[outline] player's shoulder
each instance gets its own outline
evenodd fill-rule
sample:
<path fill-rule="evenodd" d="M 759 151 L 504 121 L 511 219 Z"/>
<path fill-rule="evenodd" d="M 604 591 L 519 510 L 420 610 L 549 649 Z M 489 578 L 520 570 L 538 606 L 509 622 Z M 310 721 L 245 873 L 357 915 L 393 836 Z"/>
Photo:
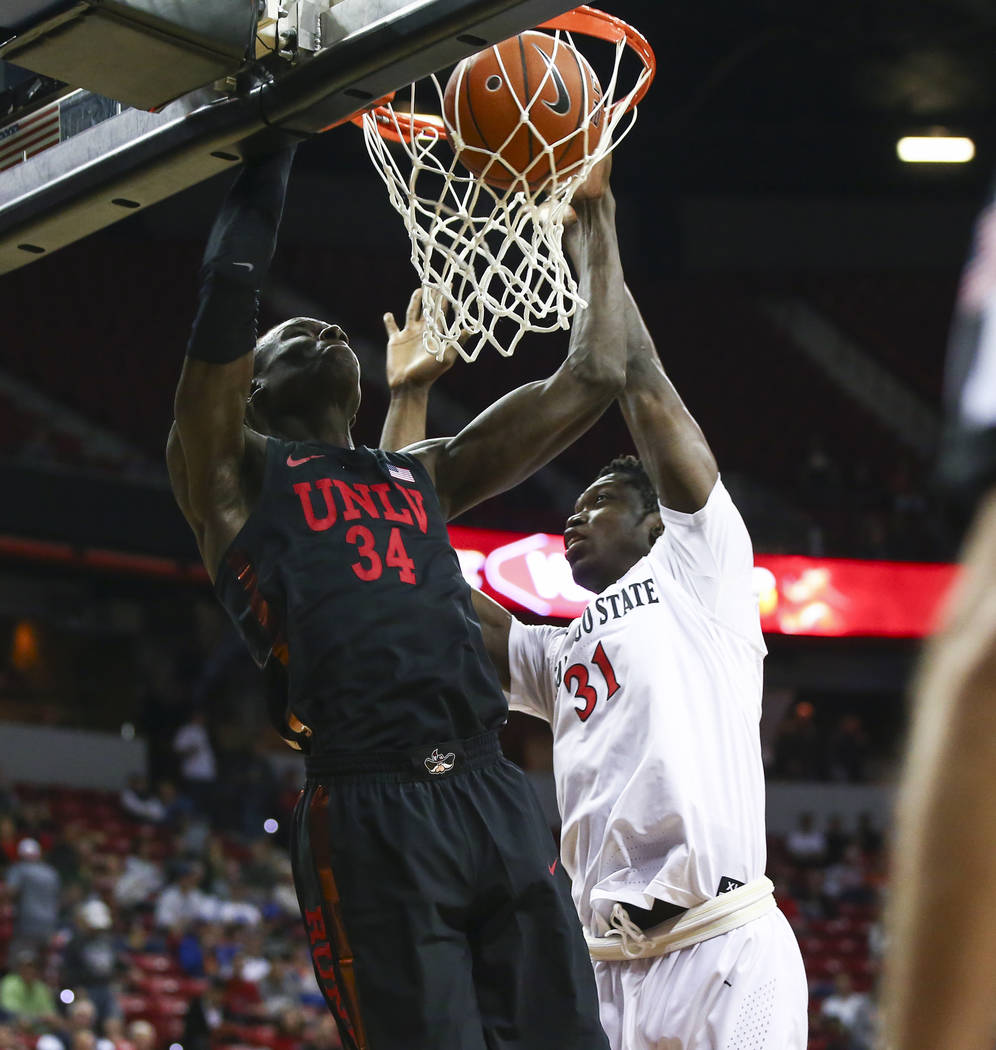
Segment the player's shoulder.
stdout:
<path fill-rule="evenodd" d="M 570 630 L 569 626 L 549 624 L 528 624 L 513 615 L 510 625 L 510 643 L 514 639 L 514 648 L 522 651 L 529 650 L 537 651 L 541 650 L 549 654 L 559 646 Z"/>
<path fill-rule="evenodd" d="M 673 509 L 661 501 L 658 506 L 665 525 L 672 525 L 680 527 L 695 527 L 703 525 L 707 521 L 728 516 L 732 513 L 739 517 L 739 512 L 721 476 L 718 474 L 702 506 L 694 511 L 684 511 Z"/>

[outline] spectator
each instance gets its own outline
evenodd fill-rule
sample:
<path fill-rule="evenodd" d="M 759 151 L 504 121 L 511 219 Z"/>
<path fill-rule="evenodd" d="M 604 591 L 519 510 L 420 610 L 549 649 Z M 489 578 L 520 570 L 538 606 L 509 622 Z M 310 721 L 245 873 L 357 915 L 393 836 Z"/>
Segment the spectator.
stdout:
<path fill-rule="evenodd" d="M 0 1046 L 7 1050 L 29 1050 L 29 1038 L 9 1025 L 0 1020 Z M 31 1045 L 35 1047 L 40 1046 L 32 1037 L 30 1041 Z M 61 1043 L 56 1050 L 62 1050 Z"/>
<path fill-rule="evenodd" d="M 17 793 L 4 771 L 0 768 L 0 815 L 5 816 L 14 816 L 17 812 L 19 808 L 19 801 Z"/>
<path fill-rule="evenodd" d="M 836 976 L 834 992 L 823 1001 L 821 1008 L 821 1016 L 837 1021 L 847 1034 L 852 1044 L 863 1048 L 872 1046 L 875 1024 L 872 1005 L 869 995 L 855 991 L 850 978 L 845 972 Z"/>
<path fill-rule="evenodd" d="M 786 840 L 786 848 L 789 855 L 794 862 L 802 866 L 819 866 L 824 862 L 827 851 L 827 843 L 825 834 L 815 827 L 814 818 L 812 812 L 802 812 L 798 818 L 797 827 L 790 832 Z"/>
<path fill-rule="evenodd" d="M 173 747 L 178 759 L 183 789 L 194 802 L 198 812 L 207 815 L 212 815 L 212 800 L 217 774 L 217 764 L 207 729 L 205 712 L 195 711 L 190 720 L 178 730 L 173 742 Z"/>
<path fill-rule="evenodd" d="M 60 1034 L 63 1044 L 70 1050 L 75 1050 L 77 1045 L 76 1038 L 79 1033 L 87 1033 L 94 1035 L 97 1022 L 97 1009 L 94 1003 L 84 995 L 78 995 L 67 1011 L 64 1031 Z"/>
<path fill-rule="evenodd" d="M 303 988 L 300 975 L 293 965 L 290 955 L 286 953 L 279 953 L 273 957 L 269 971 L 258 983 L 266 1015 L 271 1017 L 290 1007 L 296 1007 L 301 1004 Z"/>
<path fill-rule="evenodd" d="M 203 994 L 191 1001 L 185 1018 L 182 1043 L 185 1050 L 210 1050 L 212 1043 L 212 1034 L 220 1029 L 225 1020 L 224 1009 L 224 981 L 213 980 L 208 982 Z"/>
<path fill-rule="evenodd" d="M 204 920 L 199 920 L 189 924 L 179 941 L 177 948 L 177 960 L 182 970 L 188 977 L 199 978 L 205 977 L 208 972 L 208 965 L 205 958 L 205 945 L 203 935 L 204 930 L 207 924 Z"/>
<path fill-rule="evenodd" d="M 145 739 L 147 748 L 146 767 L 151 782 L 158 785 L 163 778 L 174 778 L 176 771 L 176 757 L 171 745 L 176 732 L 182 723 L 182 688 L 172 654 L 157 648 L 150 642 L 141 654 L 138 680 L 144 684 L 144 693 L 139 699 L 139 727 Z"/>
<path fill-rule="evenodd" d="M 16 862 L 17 856 L 17 850 L 20 837 L 18 833 L 16 820 L 12 814 L 0 814 L 0 864 Z"/>
<path fill-rule="evenodd" d="M 842 820 L 839 814 L 833 814 L 828 819 L 825 837 L 826 841 L 826 862 L 831 865 L 839 862 L 843 859 L 846 849 L 852 842 L 852 837 L 844 829 Z"/>
<path fill-rule="evenodd" d="M 119 939 L 119 948 L 123 953 L 128 954 L 161 953 L 167 950 L 166 940 L 161 932 L 157 930 L 147 930 L 143 919 L 139 914 L 134 914 L 125 932 Z"/>
<path fill-rule="evenodd" d="M 280 861 L 275 852 L 272 841 L 268 836 L 252 840 L 249 845 L 250 856 L 243 869 L 243 877 L 247 885 L 253 889 L 269 895 L 278 882 Z"/>
<path fill-rule="evenodd" d="M 796 902 L 799 914 L 806 920 L 816 919 L 820 920 L 830 917 L 827 906 L 828 902 L 824 894 L 824 880 L 823 871 L 817 867 L 801 867 L 798 873 L 798 877 L 793 883 L 792 894 Z"/>
<path fill-rule="evenodd" d="M 775 745 L 775 771 L 777 776 L 789 779 L 810 780 L 823 778 L 823 741 L 815 720 L 815 709 L 812 703 L 802 700 L 795 705 L 792 715 L 781 723 Z"/>
<path fill-rule="evenodd" d="M 201 855 L 201 860 L 204 870 L 202 889 L 207 893 L 221 896 L 227 891 L 225 843 L 224 837 L 219 833 L 213 833 L 208 837 Z"/>
<path fill-rule="evenodd" d="M 300 907 L 293 882 L 293 878 L 289 864 L 285 869 L 280 872 L 277 884 L 274 888 L 271 897 L 271 909 L 283 916 L 296 919 L 300 913 Z"/>
<path fill-rule="evenodd" d="M 186 863 L 178 868 L 176 881 L 167 886 L 160 894 L 155 906 L 155 921 L 157 926 L 170 933 L 180 934 L 188 923 L 208 915 L 213 905 L 212 899 L 203 893 L 199 887 L 203 873 L 200 863 Z"/>
<path fill-rule="evenodd" d="M 113 894 L 115 902 L 124 909 L 131 909 L 139 905 L 149 903 L 162 888 L 164 881 L 164 875 L 161 864 L 154 859 L 155 843 L 147 837 L 139 840 L 137 854 L 130 855 L 125 859 L 124 868 L 114 885 Z"/>
<path fill-rule="evenodd" d="M 61 881 L 56 870 L 42 859 L 41 847 L 35 839 L 25 838 L 17 846 L 17 860 L 7 871 L 6 883 L 14 904 L 15 910 L 10 950 L 15 952 L 22 946 L 39 950 L 47 947 L 57 927 L 58 922 Z"/>
<path fill-rule="evenodd" d="M 836 864 L 828 866 L 824 874 L 823 887 L 824 896 L 833 902 L 834 912 L 838 903 L 843 903 L 863 905 L 869 903 L 874 898 L 874 890 L 869 884 L 862 854 L 860 848 L 856 843 L 852 843 L 847 849 L 843 858 Z"/>
<path fill-rule="evenodd" d="M 159 782 L 156 795 L 164 811 L 163 823 L 171 827 L 177 826 L 192 812 L 192 804 L 190 800 L 181 796 L 172 780 L 164 779 Z"/>
<path fill-rule="evenodd" d="M 883 847 L 883 834 L 875 825 L 871 813 L 864 811 L 858 814 L 856 838 L 863 853 L 867 856 L 880 854 Z"/>
<path fill-rule="evenodd" d="M 226 982 L 224 993 L 224 1009 L 226 1017 L 240 1023 L 256 1023 L 263 1017 L 263 1005 L 260 991 L 256 983 L 247 977 L 244 971 L 244 964 L 253 962 L 240 953 L 235 959 L 233 973 Z"/>
<path fill-rule="evenodd" d="M 156 1050 L 157 1034 L 156 1030 L 151 1023 L 145 1020 L 135 1020 L 130 1025 L 128 1029 L 129 1038 L 135 1050 Z"/>
<path fill-rule="evenodd" d="M 230 881 L 227 893 L 227 898 L 218 902 L 215 911 L 214 916 L 218 921 L 227 926 L 258 926 L 262 919 L 260 909 L 248 898 L 248 889 L 244 881 L 236 877 Z"/>
<path fill-rule="evenodd" d="M 56 1020 L 55 998 L 51 989 L 42 978 L 37 954 L 31 948 L 21 948 L 13 958 L 14 969 L 0 981 L 0 1010 L 24 1026 L 34 1031 L 40 1031 L 39 1025 L 51 1026 Z"/>
<path fill-rule="evenodd" d="M 263 744 L 258 742 L 249 753 L 242 756 L 235 774 L 236 797 L 241 825 L 236 829 L 249 841 L 264 835 L 264 822 L 275 815 L 278 798 L 278 784 Z"/>
<path fill-rule="evenodd" d="M 249 928 L 241 931 L 241 937 L 243 949 L 239 962 L 240 971 L 243 978 L 257 985 L 264 978 L 269 974 L 271 967 L 271 962 L 263 946 L 263 937 L 258 929 Z"/>
<path fill-rule="evenodd" d="M 132 1044 L 126 1039 L 124 1020 L 120 1017 L 112 1017 L 106 1019 L 103 1026 L 103 1036 L 98 1039 L 97 1050 L 133 1050 Z"/>
<path fill-rule="evenodd" d="M 146 777 L 140 773 L 134 773 L 128 777 L 127 783 L 120 795 L 120 800 L 123 810 L 129 815 L 139 821 L 155 824 L 165 823 L 167 813 L 166 807 L 161 799 L 151 793 Z"/>
<path fill-rule="evenodd" d="M 856 715 L 847 715 L 841 719 L 829 742 L 829 768 L 831 780 L 853 783 L 863 782 L 867 779 L 866 766 L 869 750 L 869 744 L 863 721 Z"/>
<path fill-rule="evenodd" d="M 306 1018 L 299 1006 L 288 1006 L 279 1011 L 276 1016 L 277 1024 L 277 1032 L 275 1041 L 273 1045 L 274 1050 L 298 1050 L 305 1034 Z"/>
<path fill-rule="evenodd" d="M 76 991 L 83 989 L 94 1007 L 96 1020 L 101 1024 L 109 1017 L 120 1015 L 117 994 L 116 981 L 127 969 L 126 963 L 111 933 L 112 921 L 110 910 L 102 899 L 90 899 L 77 908 L 75 928 L 64 950 L 62 962 L 62 978 L 66 986 Z"/>
<path fill-rule="evenodd" d="M 88 883 L 88 875 L 86 862 L 89 851 L 89 846 L 86 828 L 82 822 L 73 821 L 66 824 L 61 833 L 48 852 L 47 860 L 59 875 L 63 889 L 72 884 L 80 884 L 86 888 Z"/>

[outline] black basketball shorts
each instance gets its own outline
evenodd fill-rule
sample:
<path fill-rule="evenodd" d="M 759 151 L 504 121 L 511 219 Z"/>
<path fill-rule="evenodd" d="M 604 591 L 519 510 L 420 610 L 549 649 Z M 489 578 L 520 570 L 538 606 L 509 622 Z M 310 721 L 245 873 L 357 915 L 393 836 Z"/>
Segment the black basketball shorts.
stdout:
<path fill-rule="evenodd" d="M 296 808 L 292 849 L 295 881 L 316 976 L 348 1050 L 608 1050 L 601 1028 L 591 964 L 553 841 L 533 791 L 522 771 L 502 756 L 494 733 L 472 739 L 416 749 L 409 755 L 309 756 L 307 783 Z"/>

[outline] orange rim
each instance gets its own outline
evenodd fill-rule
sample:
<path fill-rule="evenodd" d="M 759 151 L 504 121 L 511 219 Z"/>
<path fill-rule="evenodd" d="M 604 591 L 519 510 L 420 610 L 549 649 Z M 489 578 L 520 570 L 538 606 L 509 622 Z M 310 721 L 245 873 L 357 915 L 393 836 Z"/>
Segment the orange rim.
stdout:
<path fill-rule="evenodd" d="M 649 74 L 631 97 L 625 101 L 625 111 L 629 111 L 642 101 L 654 79 L 656 71 L 656 59 L 650 44 L 640 32 L 618 17 L 585 4 L 538 25 L 538 29 L 562 30 L 598 38 L 613 43 L 625 42 L 636 54 Z M 388 107 L 394 97 L 394 93 L 330 127 L 349 121 L 362 128 L 364 114 L 369 112 L 373 115 L 378 133 L 384 138 L 396 142 L 408 142 L 422 134 L 431 134 L 441 139 L 447 139 L 445 124 L 439 115 L 396 113 Z M 624 103 L 620 100 L 611 106 L 612 112 Z"/>

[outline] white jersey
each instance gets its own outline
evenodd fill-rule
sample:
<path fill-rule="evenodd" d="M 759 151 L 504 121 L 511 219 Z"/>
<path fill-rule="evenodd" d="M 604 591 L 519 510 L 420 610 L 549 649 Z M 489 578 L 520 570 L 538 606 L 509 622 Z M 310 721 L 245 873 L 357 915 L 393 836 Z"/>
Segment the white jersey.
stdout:
<path fill-rule="evenodd" d="M 613 585 L 590 600 L 583 614 L 567 627 L 513 625 L 510 633 L 511 707 L 550 721 L 554 737 L 554 768 L 562 827 L 562 862 L 572 880 L 573 897 L 583 924 L 597 935 L 604 932 L 613 901 L 649 908 L 657 898 L 687 908 L 764 874 L 766 858 L 763 773 L 759 735 L 764 645 L 752 583 L 753 554 L 745 523 L 718 479 L 704 507 L 692 515 L 661 508 L 665 530 L 650 552 Z"/>

